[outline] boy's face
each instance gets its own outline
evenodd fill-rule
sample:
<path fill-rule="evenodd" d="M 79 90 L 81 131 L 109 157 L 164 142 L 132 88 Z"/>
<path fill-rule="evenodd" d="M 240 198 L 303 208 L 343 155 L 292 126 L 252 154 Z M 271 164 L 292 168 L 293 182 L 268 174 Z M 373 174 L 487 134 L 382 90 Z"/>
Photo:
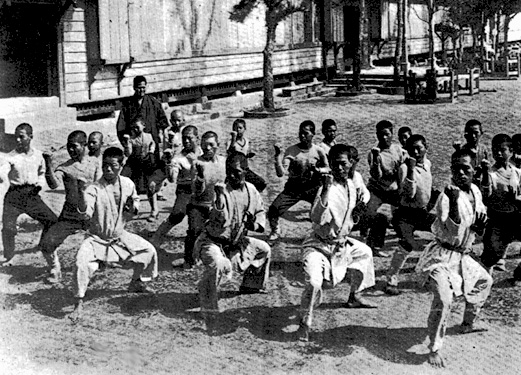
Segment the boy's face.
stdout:
<path fill-rule="evenodd" d="M 29 150 L 32 138 L 33 138 L 32 134 L 28 134 L 26 130 L 27 129 L 16 129 L 15 132 L 15 136 L 17 145 L 16 149 L 19 151 L 25 151 Z"/>
<path fill-rule="evenodd" d="M 496 162 L 501 163 L 506 163 L 509 161 L 513 154 L 511 145 L 507 143 L 501 143 L 503 144 L 496 145 L 492 145 L 492 153 L 494 158 Z"/>
<path fill-rule="evenodd" d="M 112 157 L 108 157 L 103 159 L 102 164 L 102 171 L 104 179 L 110 182 L 110 181 L 114 181 L 119 175 L 121 171 L 123 166 L 122 165 L 117 158 Z"/>
<path fill-rule="evenodd" d="M 376 133 L 379 144 L 382 147 L 390 147 L 393 139 L 393 133 L 391 129 L 388 128 L 377 131 L 377 133 Z"/>
<path fill-rule="evenodd" d="M 146 92 L 146 83 L 143 81 L 134 86 L 135 94 L 138 98 L 143 98 Z"/>
<path fill-rule="evenodd" d="M 227 181 L 232 188 L 236 189 L 244 187 L 245 177 L 245 169 L 239 160 L 235 160 L 227 166 L 226 173 Z"/>
<path fill-rule="evenodd" d="M 170 119 L 172 126 L 176 129 L 180 129 L 180 128 L 184 122 L 184 117 L 182 113 L 178 111 L 173 111 L 171 115 Z"/>
<path fill-rule="evenodd" d="M 407 139 L 412 135 L 410 132 L 404 132 L 400 134 L 398 136 L 400 144 L 404 147 L 405 147 Z"/>
<path fill-rule="evenodd" d="M 452 178 L 455 185 L 460 188 L 464 189 L 468 189 L 472 182 L 475 171 L 472 165 L 472 161 L 470 156 L 464 156 L 453 160 L 451 163 Z"/>
<path fill-rule="evenodd" d="M 97 152 L 101 149 L 102 144 L 101 137 L 98 135 L 97 134 L 89 136 L 87 147 L 88 147 L 90 153 L 93 154 Z"/>
<path fill-rule="evenodd" d="M 427 149 L 421 140 L 419 140 L 413 143 L 413 144 L 407 151 L 411 157 L 415 158 L 417 162 L 423 162 Z"/>
<path fill-rule="evenodd" d="M 343 153 L 330 160 L 332 174 L 335 180 L 339 182 L 346 182 L 352 169 L 357 163 L 349 158 L 347 153 Z"/>
<path fill-rule="evenodd" d="M 191 131 L 183 133 L 182 137 L 182 141 L 184 149 L 189 150 L 194 150 L 196 146 L 197 142 L 197 136 Z"/>
<path fill-rule="evenodd" d="M 140 122 L 136 122 L 131 125 L 131 129 L 132 133 L 136 135 L 140 135 L 143 131 L 144 127 L 144 124 Z"/>
<path fill-rule="evenodd" d="M 314 136 L 314 134 L 312 131 L 310 126 L 303 126 L 299 131 L 299 139 L 302 143 L 310 145 Z"/>
<path fill-rule="evenodd" d="M 323 134 L 326 140 L 331 141 L 335 139 L 336 137 L 337 130 L 337 126 L 333 125 L 327 127 L 323 130 Z"/>
<path fill-rule="evenodd" d="M 66 147 L 69 155 L 72 160 L 80 160 L 85 154 L 85 144 L 83 144 L 74 140 L 69 140 L 67 143 Z"/>
<path fill-rule="evenodd" d="M 213 159 L 216 154 L 219 145 L 215 137 L 211 137 L 209 138 L 203 139 L 201 143 L 201 147 L 203 152 L 203 157 L 208 160 Z"/>
<path fill-rule="evenodd" d="M 244 125 L 245 124 L 239 123 L 233 125 L 233 130 L 238 134 L 236 135 L 240 138 L 243 136 L 246 129 Z"/>
<path fill-rule="evenodd" d="M 474 125 L 469 127 L 465 130 L 464 137 L 469 145 L 474 146 L 478 144 L 480 139 L 482 135 L 481 129 L 479 125 Z"/>

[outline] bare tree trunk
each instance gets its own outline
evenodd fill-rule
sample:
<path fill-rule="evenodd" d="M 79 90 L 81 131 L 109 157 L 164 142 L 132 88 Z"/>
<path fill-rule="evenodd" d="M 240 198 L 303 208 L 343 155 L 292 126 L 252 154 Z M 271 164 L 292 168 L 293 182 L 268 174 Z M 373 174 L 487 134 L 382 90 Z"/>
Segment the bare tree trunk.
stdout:
<path fill-rule="evenodd" d="M 329 72 L 327 64 L 327 57 L 329 48 L 328 43 L 326 40 L 326 30 L 325 26 L 326 16 L 326 5 L 324 1 L 322 1 L 319 7 L 320 9 L 320 38 L 322 46 L 322 62 L 325 78 L 327 82 L 329 79 Z M 344 61 L 342 61 L 342 64 L 345 65 Z M 343 67 L 342 71 L 345 69 Z"/>
<path fill-rule="evenodd" d="M 266 17 L 267 37 L 265 49 L 263 51 L 263 87 L 264 95 L 263 104 L 265 109 L 272 111 L 275 109 L 274 100 L 274 80 L 273 73 L 272 58 L 275 47 L 276 31 L 277 23 L 272 11 L 268 8 L 266 11 Z"/>
<path fill-rule="evenodd" d="M 485 49 L 485 15 L 483 11 L 481 15 L 480 34 L 480 48 L 481 64 L 482 64 L 481 68 L 483 72 L 487 72 L 487 65 L 486 61 L 488 60 L 488 55 Z"/>
<path fill-rule="evenodd" d="M 435 9 L 434 8 L 434 0 L 430 0 L 427 2 L 428 12 L 428 16 L 429 50 L 429 56 L 430 68 L 433 72 L 435 68 L 434 53 L 434 28 L 433 24 L 434 14 Z"/>
<path fill-rule="evenodd" d="M 369 41 L 368 18 L 366 0 L 359 0 L 359 35 L 360 49 L 361 57 L 360 55 L 361 63 L 361 68 L 366 69 L 370 68 L 370 50 Z"/>
<path fill-rule="evenodd" d="M 402 25 L 403 29 L 402 42 L 402 58 L 403 68 L 405 72 L 407 72 L 408 66 L 408 39 L 409 17 L 409 4 L 408 0 L 403 0 L 403 18 Z"/>
<path fill-rule="evenodd" d="M 494 15 L 495 25 L 495 29 L 494 48 L 494 62 L 495 64 L 499 55 L 499 39 L 501 18 L 499 14 Z"/>
<path fill-rule="evenodd" d="M 403 10 L 404 12 L 403 4 L 403 0 L 398 0 L 397 5 L 397 35 L 395 48 L 394 63 L 393 78 L 396 86 L 400 79 L 400 67 L 402 55 L 401 51 L 402 47 L 403 40 Z"/>
<path fill-rule="evenodd" d="M 508 39 L 509 27 L 511 19 L 510 15 L 505 15 L 504 26 L 503 34 L 504 33 L 503 49 L 504 57 L 503 55 L 504 62 L 505 74 L 508 79 L 509 76 L 509 69 L 508 62 L 509 58 L 508 49 Z"/>

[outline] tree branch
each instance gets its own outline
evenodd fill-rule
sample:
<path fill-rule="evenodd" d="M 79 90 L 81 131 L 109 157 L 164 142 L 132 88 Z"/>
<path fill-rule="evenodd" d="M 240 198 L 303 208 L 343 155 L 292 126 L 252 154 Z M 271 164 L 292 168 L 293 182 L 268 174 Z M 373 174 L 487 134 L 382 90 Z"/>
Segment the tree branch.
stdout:
<path fill-rule="evenodd" d="M 239 4 L 234 5 L 230 13 L 229 20 L 236 22 L 243 23 L 248 16 L 259 4 L 261 0 L 240 0 Z"/>

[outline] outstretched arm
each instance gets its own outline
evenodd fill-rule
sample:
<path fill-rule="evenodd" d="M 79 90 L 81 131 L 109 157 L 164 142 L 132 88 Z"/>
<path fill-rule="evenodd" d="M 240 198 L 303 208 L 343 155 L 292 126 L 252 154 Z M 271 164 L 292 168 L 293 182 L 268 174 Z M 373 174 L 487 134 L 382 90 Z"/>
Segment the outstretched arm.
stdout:
<path fill-rule="evenodd" d="M 57 188 L 59 184 L 57 177 L 54 171 L 53 164 L 53 157 L 51 153 L 49 152 L 45 152 L 44 151 L 43 156 L 45 163 L 45 178 L 49 188 L 53 189 L 53 190 Z"/>

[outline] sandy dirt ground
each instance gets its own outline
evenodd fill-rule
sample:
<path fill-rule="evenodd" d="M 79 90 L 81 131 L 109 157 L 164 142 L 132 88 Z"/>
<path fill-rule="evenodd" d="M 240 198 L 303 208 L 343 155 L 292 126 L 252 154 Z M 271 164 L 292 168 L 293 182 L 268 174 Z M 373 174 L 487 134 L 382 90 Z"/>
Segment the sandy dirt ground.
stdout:
<path fill-rule="evenodd" d="M 73 309 L 72 274 L 75 255 L 83 236 L 71 236 L 59 249 L 64 271 L 63 285 L 51 286 L 43 282 L 44 260 L 35 247 L 42 229 L 37 223 L 25 217 L 20 218 L 16 243 L 17 257 L 14 266 L 0 269 L 0 374 L 9 374 L 392 374 L 521 374 L 521 324 L 519 320 L 521 305 L 521 287 L 511 287 L 505 280 L 520 261 L 519 245 L 509 248 L 506 273 L 496 273 L 491 296 L 483 311 L 483 319 L 490 327 L 489 331 L 470 335 L 457 335 L 454 328 L 462 320 L 463 302 L 458 300 L 454 305 L 444 349 L 447 368 L 436 371 L 425 363 L 427 350 L 426 325 L 432 296 L 417 285 L 413 269 L 418 253 L 411 258 L 400 278 L 404 294 L 390 298 L 382 292 L 382 277 L 389 263 L 389 259 L 375 258 L 378 285 L 365 293 L 367 298 L 377 303 L 380 308 L 372 310 L 351 310 L 343 307 L 349 292 L 349 282 L 343 282 L 336 289 L 326 291 L 324 303 L 317 312 L 309 344 L 294 340 L 298 323 L 297 310 L 303 288 L 303 276 L 299 261 L 300 243 L 311 227 L 308 217 L 309 204 L 300 203 L 281 220 L 282 240 L 273 247 L 273 260 L 268 295 L 238 295 L 238 278 L 222 287 L 220 329 L 212 336 L 208 335 L 199 313 L 196 284 L 203 270 L 184 271 L 170 267 L 172 260 L 182 259 L 183 239 L 187 228 L 186 220 L 169 233 L 162 246 L 170 255 L 160 263 L 160 278 L 153 283 L 156 295 L 131 295 L 126 293 L 131 271 L 110 268 L 97 273 L 87 293 L 84 319 L 74 326 L 65 316 Z M 398 127 L 406 125 L 427 137 L 436 188 L 442 188 L 449 178 L 449 157 L 453 140 L 462 139 L 463 125 L 470 118 L 480 118 L 485 128 L 484 143 L 489 144 L 493 134 L 521 132 L 521 82 L 482 82 L 483 93 L 475 97 L 461 96 L 457 104 L 404 105 L 399 98 L 371 95 L 351 99 L 328 97 L 291 104 L 292 113 L 289 117 L 273 120 L 249 120 L 247 133 L 258 155 L 253 160 L 253 169 L 270 181 L 263 195 L 267 207 L 282 189 L 284 180 L 276 177 L 273 166 L 273 143 L 278 142 L 286 146 L 296 143 L 299 122 L 311 118 L 318 126 L 326 118 L 334 118 L 339 126 L 339 139 L 356 146 L 363 156 L 359 169 L 367 179 L 366 152 L 375 144 L 374 125 L 380 119 L 390 119 Z M 143 196 L 143 213 L 127 225 L 130 230 L 148 238 L 168 214 L 174 195 L 174 187 L 170 185 L 164 189 L 168 202 L 161 202 L 160 221 L 147 223 L 148 207 Z M 51 131 L 35 131 L 41 149 L 55 149 L 56 161 L 66 160 L 65 139 L 72 126 Z M 231 116 L 197 124 L 201 131 L 214 130 L 225 140 L 235 119 Z M 76 127 L 91 131 L 99 128 L 106 134 L 108 143 L 115 143 L 114 118 L 88 123 L 77 122 Z M 58 214 L 63 201 L 63 190 L 44 191 L 43 197 Z M 386 245 L 390 251 L 398 245 L 393 231 L 389 230 Z M 432 238 L 429 233 L 418 233 L 425 243 Z"/>

